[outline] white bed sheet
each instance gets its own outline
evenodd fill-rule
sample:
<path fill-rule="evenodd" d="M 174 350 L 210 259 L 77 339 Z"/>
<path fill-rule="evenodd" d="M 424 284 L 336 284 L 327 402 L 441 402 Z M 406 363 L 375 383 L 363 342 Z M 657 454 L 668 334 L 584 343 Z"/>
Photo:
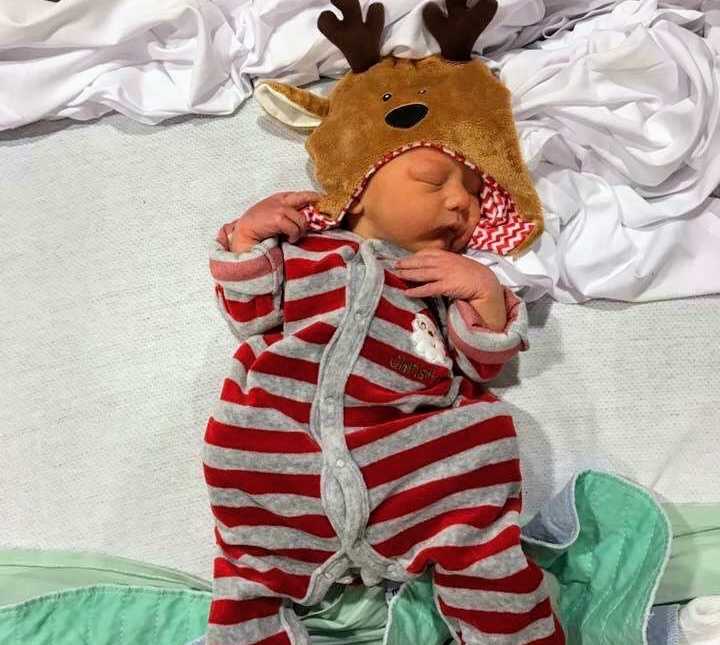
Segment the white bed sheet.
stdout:
<path fill-rule="evenodd" d="M 198 456 L 204 425 L 235 344 L 215 307 L 206 259 L 207 244 L 219 225 L 259 198 L 280 189 L 304 189 L 310 185 L 302 137 L 271 123 L 251 100 L 234 117 L 190 118 L 151 128 L 114 115 L 84 125 L 65 121 L 40 123 L 0 135 L 0 218 L 4 235 L 0 247 L 0 447 L 4 463 L 0 473 L 0 542 L 6 545 L 98 550 L 160 563 L 209 577 L 212 551 L 211 520 Z M 606 467 L 656 489 L 663 500 L 720 502 L 718 427 L 720 419 L 720 297 L 633 305 L 601 302 L 580 306 L 541 300 L 530 306 L 532 348 L 500 378 L 498 390 L 515 408 L 523 458 L 526 513 L 531 513 L 579 467 Z"/>

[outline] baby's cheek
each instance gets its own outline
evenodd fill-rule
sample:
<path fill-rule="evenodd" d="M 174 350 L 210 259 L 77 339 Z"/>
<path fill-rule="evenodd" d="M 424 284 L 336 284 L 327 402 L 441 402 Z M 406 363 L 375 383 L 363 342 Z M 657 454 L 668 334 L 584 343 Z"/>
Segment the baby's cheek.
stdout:
<path fill-rule="evenodd" d="M 439 222 L 438 218 L 442 215 L 442 208 L 439 200 L 428 195 L 425 199 L 416 202 L 415 207 L 416 218 L 415 219 L 418 229 L 425 234 L 432 234 L 438 227 Z M 433 237 L 440 237 L 436 233 Z"/>
<path fill-rule="evenodd" d="M 406 244 L 410 244 L 422 242 L 422 248 L 429 246 L 436 248 L 443 248 L 443 241 L 432 234 L 433 230 L 437 225 L 437 218 L 441 210 L 437 204 L 437 199 L 432 195 L 425 194 L 417 195 L 411 192 L 407 194 L 398 194 L 392 197 L 393 207 L 385 212 L 391 221 L 385 229 L 392 232 L 395 239 Z"/>
<path fill-rule="evenodd" d="M 399 205 L 397 213 L 397 228 L 398 235 L 407 240 L 415 240 L 423 238 L 430 229 L 429 219 L 424 212 L 423 205 L 411 200 Z"/>

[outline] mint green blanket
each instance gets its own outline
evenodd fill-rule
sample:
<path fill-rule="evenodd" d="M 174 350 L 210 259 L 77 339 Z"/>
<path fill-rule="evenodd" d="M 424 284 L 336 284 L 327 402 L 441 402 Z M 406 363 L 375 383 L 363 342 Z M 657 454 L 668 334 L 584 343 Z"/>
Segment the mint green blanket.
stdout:
<path fill-rule="evenodd" d="M 644 644 L 648 614 L 657 594 L 664 593 L 664 602 L 678 601 L 690 586 L 682 583 L 687 557 L 677 569 L 667 568 L 669 585 L 660 584 L 670 553 L 671 532 L 667 516 L 648 491 L 618 476 L 587 470 L 575 476 L 565 489 L 523 528 L 524 550 L 546 571 L 551 582 L 556 609 L 566 631 L 569 645 Z M 10 550 L 0 554 L 0 643 L 31 645 L 184 645 L 204 635 L 210 598 L 210 582 L 174 570 L 114 557 L 80 553 Z M 323 602 L 313 607 L 296 607 L 314 642 L 320 645 L 380 645 L 387 630 L 386 645 L 443 645 L 451 636 L 435 608 L 429 576 L 425 575 L 402 586 L 390 602 L 383 587 L 334 586 Z M 691 518 L 674 509 L 670 516 L 682 521 L 685 551 Z M 699 591 L 697 577 L 689 574 L 695 593 Z M 708 516 L 703 513 L 703 535 L 707 536 Z"/>

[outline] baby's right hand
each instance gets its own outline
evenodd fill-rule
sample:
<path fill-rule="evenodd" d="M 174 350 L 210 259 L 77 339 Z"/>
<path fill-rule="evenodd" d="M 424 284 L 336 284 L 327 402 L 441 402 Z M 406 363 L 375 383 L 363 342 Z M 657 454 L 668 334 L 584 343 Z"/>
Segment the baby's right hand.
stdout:
<path fill-rule="evenodd" d="M 319 193 L 311 191 L 285 192 L 275 194 L 259 202 L 246 211 L 236 222 L 230 236 L 230 251 L 238 253 L 247 250 L 259 242 L 275 235 L 284 234 L 292 244 L 305 234 L 307 229 L 307 222 L 305 217 L 299 210 L 308 204 L 316 202 L 322 197 Z"/>

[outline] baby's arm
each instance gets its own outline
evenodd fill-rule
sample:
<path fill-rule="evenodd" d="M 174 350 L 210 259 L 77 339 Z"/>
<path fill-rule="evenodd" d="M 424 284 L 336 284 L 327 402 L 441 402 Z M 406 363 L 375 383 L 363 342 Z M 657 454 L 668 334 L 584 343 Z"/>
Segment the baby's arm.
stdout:
<path fill-rule="evenodd" d="M 527 313 L 524 303 L 508 289 L 503 287 L 498 298 L 494 302 L 478 305 L 475 301 L 453 300 L 448 307 L 448 338 L 456 364 L 470 379 L 478 382 L 486 382 L 496 377 L 508 361 L 520 351 L 527 349 Z M 497 326 L 489 321 L 505 320 L 504 326 Z"/>
<path fill-rule="evenodd" d="M 296 208 L 315 199 L 315 193 L 303 193 L 281 193 L 270 197 L 258 203 L 239 218 L 223 226 L 212 244 L 210 252 L 210 271 L 214 280 L 218 306 L 235 336 L 240 340 L 268 331 L 282 322 L 283 255 L 278 237 L 282 233 L 294 242 L 306 232 L 305 218 Z"/>

